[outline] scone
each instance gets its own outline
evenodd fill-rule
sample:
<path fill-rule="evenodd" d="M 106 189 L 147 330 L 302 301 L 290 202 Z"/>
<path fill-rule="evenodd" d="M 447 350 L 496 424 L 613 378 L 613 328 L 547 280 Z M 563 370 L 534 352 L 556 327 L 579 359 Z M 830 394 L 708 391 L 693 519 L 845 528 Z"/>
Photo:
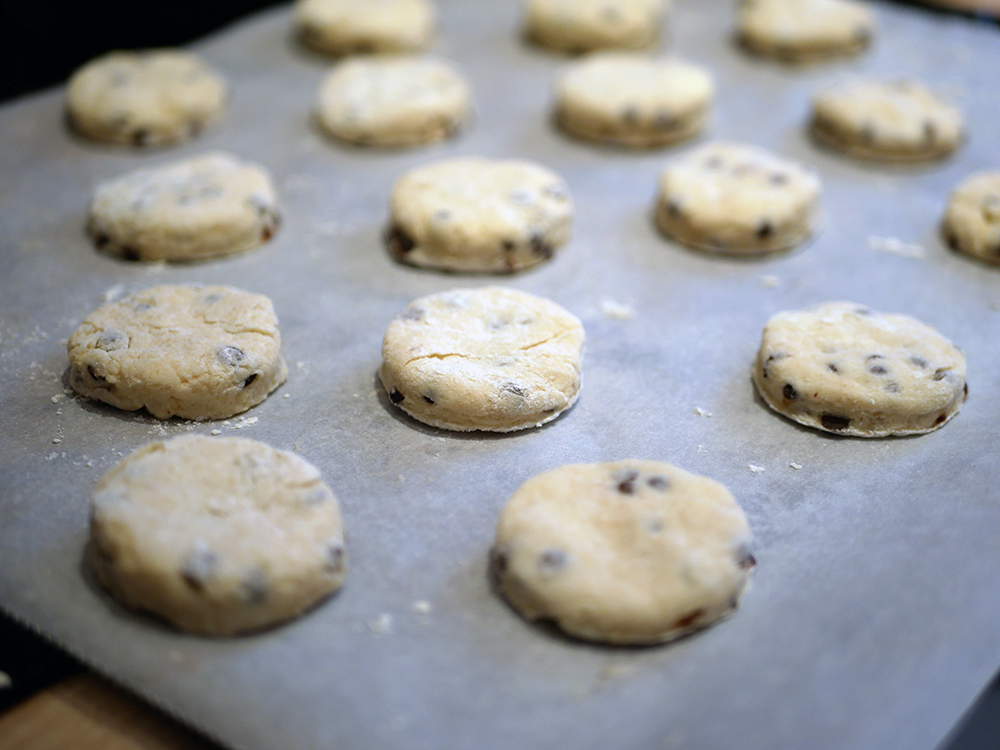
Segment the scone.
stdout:
<path fill-rule="evenodd" d="M 361 53 L 383 53 L 419 51 L 429 46 L 433 38 L 436 21 L 435 7 L 430 0 L 306 0 L 298 0 L 293 7 L 294 23 L 303 42 L 316 51 L 334 55 L 347 55 Z"/>
<path fill-rule="evenodd" d="M 154 261 L 190 261 L 228 255 L 245 251 L 269 240 L 277 229 L 280 214 L 270 175 L 259 165 L 242 162 L 227 153 L 212 153 L 155 167 L 140 169 L 97 186 L 90 205 L 88 229 L 98 249 L 131 260 Z"/>
<path fill-rule="evenodd" d="M 391 322 L 384 335 L 379 375 L 391 403 L 419 421 L 448 430 L 507 432 L 540 426 L 558 417 L 576 401 L 581 388 L 581 360 L 585 334 L 580 320 L 554 302 L 519 291 L 497 287 L 458 289 L 416 299 Z"/>
<path fill-rule="evenodd" d="M 67 109 L 69 120 L 76 131 L 91 139 L 144 147 L 165 145 L 190 139 L 220 118 L 225 108 L 226 82 L 195 54 L 181 50 L 157 49 L 134 52 L 111 52 L 84 65 L 69 80 L 67 90 Z"/>
<path fill-rule="evenodd" d="M 396 259 L 409 265 L 459 272 L 509 273 L 526 269 L 551 258 L 570 238 L 573 205 L 567 185 L 556 173 L 534 162 L 465 157 L 433 163 L 410 171 L 397 180 L 390 197 L 390 217 L 385 237 L 388 248 Z"/>
<path fill-rule="evenodd" d="M 314 466 L 290 452 L 277 450 L 254 440 L 187 435 L 148 445 L 129 456 L 101 478 L 92 494 L 88 558 L 98 580 L 125 606 L 158 615 L 183 630 L 202 634 L 227 635 L 264 628 L 295 617 L 319 602 L 341 587 L 346 571 L 344 533 L 338 502 Z"/>
<path fill-rule="evenodd" d="M 390 147 L 415 146 L 445 139 L 455 134 L 471 115 L 471 97 L 468 85 L 453 67 L 442 61 L 405 55 L 348 58 L 334 68 L 322 82 L 316 109 L 317 119 L 325 132 L 340 140 L 359 145 Z"/>
<path fill-rule="evenodd" d="M 659 41 L 667 11 L 666 0 L 524 0 L 524 33 L 527 38 L 540 46 L 561 52 L 578 53 L 607 48 L 638 49 L 650 47 Z"/>
<path fill-rule="evenodd" d="M 687 139 L 703 130 L 707 123 L 714 92 L 712 76 L 700 67 L 670 58 L 654 58 L 628 52 L 602 52 L 592 54 L 568 66 L 558 77 L 555 86 L 555 118 L 560 128 L 571 135 L 590 141 L 637 147 L 659 146 Z"/>
<path fill-rule="evenodd" d="M 737 17 L 737 38 L 744 48 L 759 55 L 793 63 L 800 63 L 857 55 L 868 47 L 874 34 L 875 20 L 866 6 L 856 0 L 742 0 Z"/>
<path fill-rule="evenodd" d="M 280 353 L 281 340 L 274 308 L 268 297 L 225 286 L 160 285 L 105 305 L 90 313 L 67 341 L 71 387 L 80 394 L 130 412 L 143 408 L 159 419 L 178 417 L 192 420 L 223 419 L 258 405 L 287 378 L 287 367 Z"/>
<path fill-rule="evenodd" d="M 789 249 L 801 243 L 813 233 L 818 222 L 820 187 L 819 177 L 814 172 L 756 146 L 731 143 L 713 143 L 696 149 L 667 167 L 661 174 L 655 217 L 659 228 L 667 236 L 699 249 L 730 255 L 760 255 Z"/>
<path fill-rule="evenodd" d="M 513 607 L 528 620 L 551 620 L 563 631 L 578 638 L 617 644 L 644 644 L 664 642 L 709 625 L 730 614 L 738 606 L 755 566 L 749 522 L 731 494 L 721 484 L 659 461 L 627 460 L 618 462 L 563 466 L 531 478 L 517 490 L 501 513 L 492 554 L 492 568 L 500 590 Z"/>
<path fill-rule="evenodd" d="M 938 97 L 922 84 L 908 79 L 893 80 L 856 80 L 834 85 L 821 90 L 814 98 L 811 132 L 820 143 L 860 158 L 889 161 L 919 161 L 935 159 L 948 155 L 960 145 L 964 137 L 963 116 L 957 108 Z"/>
<path fill-rule="evenodd" d="M 765 326 L 752 377 L 761 397 L 775 411 L 801 424 L 828 432 L 861 437 L 878 437 L 926 433 L 941 427 L 956 415 L 967 396 L 966 361 L 962 352 L 934 329 L 907 315 L 878 313 L 860 304 L 834 301 L 803 310 L 781 312 L 771 318 Z"/>
<path fill-rule="evenodd" d="M 943 221 L 942 230 L 947 243 L 955 250 L 992 264 L 1000 264 L 1000 172 L 983 172 L 971 176 L 962 181 L 951 194 Z"/>

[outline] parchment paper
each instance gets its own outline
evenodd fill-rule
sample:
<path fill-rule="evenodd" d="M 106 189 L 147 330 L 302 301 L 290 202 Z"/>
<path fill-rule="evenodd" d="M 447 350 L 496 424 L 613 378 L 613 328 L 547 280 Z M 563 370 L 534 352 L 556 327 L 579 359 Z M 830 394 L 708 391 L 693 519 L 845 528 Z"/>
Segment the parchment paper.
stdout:
<path fill-rule="evenodd" d="M 300 49 L 291 37 L 289 8 L 269 11 L 195 46 L 233 82 L 226 120 L 192 144 L 147 153 L 87 143 L 66 131 L 61 90 L 17 101 L 0 110 L 0 369 L 0 598 L 3 608 L 118 681 L 228 745 L 244 749 L 367 748 L 930 748 L 938 743 L 1000 664 L 998 461 L 1000 270 L 954 255 L 939 240 L 938 225 L 950 188 L 973 170 L 1000 167 L 1000 41 L 995 28 L 912 8 L 875 4 L 880 29 L 874 49 L 857 60 L 798 69 L 745 57 L 731 42 L 732 3 L 678 1 L 669 49 L 714 71 L 719 91 L 708 136 L 757 143 L 819 169 L 824 182 L 822 231 L 806 248 L 770 259 L 741 261 L 703 256 L 662 239 L 650 220 L 657 175 L 665 163 L 690 147 L 636 152 L 587 145 L 562 136 L 549 123 L 550 84 L 563 59 L 521 44 L 516 2 L 441 2 L 442 30 L 434 52 L 458 62 L 476 91 L 477 118 L 458 139 L 428 148 L 382 152 L 345 147 L 324 139 L 310 119 L 311 102 L 329 62 Z M 397 176 L 416 165 L 460 154 L 525 157 L 541 161 L 568 179 L 577 207 L 573 241 L 549 263 L 499 282 L 551 298 L 583 318 L 588 334 L 582 397 L 572 410 L 545 428 L 503 436 L 451 434 L 419 425 L 388 404 L 375 379 L 384 327 L 413 297 L 449 288 L 497 283 L 497 278 L 425 272 L 395 264 L 381 245 L 388 193 Z M 318 466 L 341 500 L 349 535 L 349 576 L 342 592 L 295 623 L 258 635 L 226 640 L 187 636 L 119 607 L 97 588 L 81 564 L 91 484 L 124 455 L 153 439 L 214 429 L 295 450 Z M 726 483 L 740 500 L 756 533 L 759 568 L 736 616 L 684 641 L 656 648 L 609 648 L 576 642 L 522 621 L 488 586 L 485 566 L 498 512 L 521 481 L 557 465 L 627 457 L 662 459 Z M 271 295 L 281 320 L 289 381 L 257 409 L 222 423 L 160 422 L 65 395 L 65 340 L 86 313 L 111 297 L 163 282 L 228 283 Z M 968 353 L 970 398 L 959 416 L 939 432 L 907 439 L 849 440 L 804 429 L 770 412 L 755 396 L 748 374 L 763 324 L 772 313 L 836 298 L 914 315 L 956 341 Z M 191 265 L 146 266 L 97 254 L 83 231 L 89 194 L 99 180 L 211 149 L 227 149 L 273 170 L 284 206 L 284 223 L 270 244 L 239 257 Z M 927 167 L 871 166 L 816 148 L 804 133 L 811 93 L 820 84 L 860 72 L 913 74 L 957 101 L 968 116 L 969 140 L 955 157 Z"/>

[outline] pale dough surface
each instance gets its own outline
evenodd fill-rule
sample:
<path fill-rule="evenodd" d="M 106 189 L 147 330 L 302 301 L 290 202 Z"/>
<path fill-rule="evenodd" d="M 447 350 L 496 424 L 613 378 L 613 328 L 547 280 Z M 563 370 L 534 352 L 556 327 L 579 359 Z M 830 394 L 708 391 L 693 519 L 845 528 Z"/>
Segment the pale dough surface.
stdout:
<path fill-rule="evenodd" d="M 501 513 L 492 554 L 492 567 L 503 595 L 527 620 L 549 619 L 568 634 L 584 639 L 621 644 L 660 643 L 707 626 L 735 610 L 757 563 L 751 551 L 752 537 L 746 517 L 728 490 L 717 482 L 659 461 L 627 460 L 618 462 L 563 466 L 531 478 L 517 490 Z"/>
<path fill-rule="evenodd" d="M 209 154 L 135 171 L 97 186 L 90 205 L 88 229 L 97 247 L 112 254 L 135 260 L 152 261 L 166 260 L 177 261 L 197 260 L 242 252 L 270 239 L 280 222 L 277 198 L 269 175 L 261 166 L 243 162 L 223 152 Z"/>
<path fill-rule="evenodd" d="M 335 66 L 321 84 L 316 110 L 318 120 L 325 131 L 337 138 L 354 144 L 382 146 L 413 146 L 445 139 L 455 134 L 471 115 L 471 95 L 467 83 L 452 66 L 442 61 L 406 55 L 351 58 Z"/>
<path fill-rule="evenodd" d="M 918 434 L 938 429 L 957 414 L 967 395 L 965 355 L 958 348 L 932 328 L 907 315 L 874 312 L 865 306 L 849 302 L 831 302 L 803 310 L 779 312 L 766 323 L 752 376 L 758 391 L 770 408 L 804 425 L 834 433 L 861 437 Z"/>
<path fill-rule="evenodd" d="M 541 165 L 527 161 L 463 157 L 430 164 L 408 172 L 397 181 L 390 196 L 390 222 L 386 234 L 387 245 L 397 260 L 412 265 L 453 271 L 508 273 L 525 269 L 549 259 L 570 237 L 573 206 L 568 187 L 561 177 Z"/>
<path fill-rule="evenodd" d="M 68 340 L 71 386 L 82 395 L 128 411 L 144 408 L 156 418 L 222 419 L 244 411 L 263 401 L 287 377 L 287 367 L 281 355 L 278 321 L 269 298 L 226 286 L 160 285 L 100 307 L 88 315 Z"/>
<path fill-rule="evenodd" d="M 993 264 L 1000 264 L 1000 172 L 982 172 L 971 176 L 962 181 L 951 194 L 945 214 L 943 225 L 944 236 L 953 249 Z"/>
<path fill-rule="evenodd" d="M 855 0 L 744 0 L 739 7 L 737 18 L 737 32 L 739 40 L 746 48 L 755 53 L 789 62 L 804 62 L 856 55 L 868 47 L 873 36 L 875 24 L 872 14 L 862 3 Z"/>
<path fill-rule="evenodd" d="M 417 299 L 391 322 L 384 336 L 380 377 L 391 402 L 418 420 L 439 428 L 461 431 L 479 430 L 505 432 L 539 426 L 559 416 L 577 400 L 581 385 L 581 360 L 585 334 L 580 320 L 554 302 L 519 291 L 497 287 L 458 289 Z"/>
<path fill-rule="evenodd" d="M 663 0 L 525 0 L 523 7 L 525 35 L 538 45 L 562 52 L 577 53 L 606 48 L 639 49 L 650 47 L 659 41 L 669 5 Z"/>
<path fill-rule="evenodd" d="M 786 250 L 802 242 L 813 233 L 818 221 L 820 180 L 814 172 L 756 146 L 732 143 L 713 143 L 695 149 L 665 168 L 661 175 L 656 214 L 657 224 L 666 235 L 692 246 L 714 252 L 738 255 L 756 255 Z"/>
<path fill-rule="evenodd" d="M 691 137 L 706 127 L 715 88 L 712 76 L 701 67 L 671 58 L 654 58 L 629 52 L 600 52 L 589 55 L 570 65 L 558 76 L 555 85 L 555 110 L 557 123 L 566 132 L 582 139 L 628 146 L 644 147 L 668 144 Z"/>
<path fill-rule="evenodd" d="M 90 61 L 73 74 L 67 85 L 67 107 L 70 121 L 78 132 L 92 139 L 141 146 L 158 146 L 186 140 L 193 137 L 220 118 L 225 108 L 226 86 L 224 79 L 193 53 L 168 48 L 135 52 L 115 51 Z"/>
<path fill-rule="evenodd" d="M 821 90 L 813 100 L 812 134 L 823 144 L 865 159 L 905 161 L 927 160 L 942 157 L 954 151 L 964 139 L 963 115 L 959 110 L 933 93 L 921 83 L 908 79 L 892 80 L 856 79 L 833 85 Z"/>
<path fill-rule="evenodd" d="M 336 55 L 418 51 L 427 48 L 433 39 L 436 22 L 436 7 L 428 0 L 302 0 L 298 0 L 293 7 L 294 22 L 303 43 L 320 52 Z"/>
<path fill-rule="evenodd" d="M 159 615 L 184 631 L 223 635 L 264 628 L 299 615 L 342 586 L 346 570 L 344 532 L 338 502 L 314 466 L 294 454 L 248 439 L 188 435 L 150 444 L 132 454 L 100 479 L 92 495 L 89 558 L 99 581 L 125 606 Z"/>

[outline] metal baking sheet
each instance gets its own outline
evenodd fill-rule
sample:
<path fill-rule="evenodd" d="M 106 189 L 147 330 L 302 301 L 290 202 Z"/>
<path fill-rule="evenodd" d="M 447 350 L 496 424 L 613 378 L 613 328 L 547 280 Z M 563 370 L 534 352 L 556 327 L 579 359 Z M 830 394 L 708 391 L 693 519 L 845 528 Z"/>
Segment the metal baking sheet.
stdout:
<path fill-rule="evenodd" d="M 650 220 L 657 175 L 664 163 L 689 147 L 644 151 L 601 148 L 564 138 L 549 123 L 550 80 L 564 60 L 521 44 L 517 3 L 442 1 L 438 53 L 459 62 L 475 90 L 477 118 L 457 140 L 421 149 L 382 152 L 338 146 L 316 132 L 309 109 L 328 62 L 300 49 L 291 37 L 288 7 L 265 12 L 195 46 L 232 80 L 232 100 L 226 120 L 192 144 L 146 153 L 87 143 L 66 131 L 59 89 L 17 101 L 0 109 L 0 370 L 0 601 L 4 609 L 156 704 L 235 748 L 776 748 L 933 748 L 999 666 L 1000 468 L 994 454 L 1000 420 L 1000 271 L 952 254 L 938 238 L 938 222 L 950 188 L 971 171 L 1000 166 L 1000 46 L 995 28 L 903 6 L 874 4 L 880 30 L 874 49 L 856 60 L 797 69 L 745 57 L 730 41 L 733 3 L 677 2 L 669 48 L 715 72 L 718 95 L 708 137 L 752 141 L 813 166 L 824 180 L 822 231 L 804 249 L 749 262 L 703 256 L 661 239 Z M 416 424 L 388 405 L 375 380 L 383 328 L 413 297 L 449 288 L 498 283 L 496 278 L 426 272 L 394 264 L 380 243 L 390 185 L 409 167 L 460 154 L 527 157 L 549 165 L 567 178 L 577 205 L 574 240 L 549 263 L 498 282 L 552 298 L 583 318 L 588 334 L 582 397 L 571 411 L 545 428 L 507 435 L 451 434 Z M 153 439 L 214 429 L 297 451 L 319 466 L 341 500 L 349 535 L 350 573 L 343 591 L 298 621 L 265 633 L 227 640 L 187 636 L 120 608 L 95 587 L 82 564 L 90 487 L 120 457 Z M 489 589 L 485 565 L 498 511 L 521 481 L 557 465 L 625 457 L 660 458 L 722 481 L 736 493 L 756 532 L 759 567 L 737 615 L 702 633 L 660 648 L 613 648 L 584 644 L 524 622 Z M 260 407 L 222 423 L 161 422 L 67 396 L 65 340 L 85 314 L 109 297 L 165 282 L 229 283 L 272 296 L 281 320 L 290 379 Z M 774 415 L 755 396 L 748 376 L 762 326 L 771 313 L 841 298 L 915 315 L 956 341 L 968 353 L 970 397 L 960 416 L 937 433 L 905 439 L 844 439 L 802 428 Z M 189 265 L 140 265 L 95 253 L 83 230 L 88 196 L 97 180 L 211 149 L 225 149 L 265 164 L 275 175 L 285 210 L 283 225 L 270 244 L 239 257 Z M 912 74 L 959 101 L 968 118 L 969 139 L 954 158 L 926 166 L 865 165 L 816 148 L 803 133 L 811 92 L 823 82 L 861 73 Z"/>

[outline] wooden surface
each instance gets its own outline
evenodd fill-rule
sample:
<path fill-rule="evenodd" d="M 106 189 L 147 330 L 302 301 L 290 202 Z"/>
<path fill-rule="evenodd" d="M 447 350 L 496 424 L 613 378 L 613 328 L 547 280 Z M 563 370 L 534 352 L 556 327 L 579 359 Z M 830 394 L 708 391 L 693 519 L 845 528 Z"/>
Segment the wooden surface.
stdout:
<path fill-rule="evenodd" d="M 0 714 L 0 750 L 219 750 L 218 746 L 204 739 L 100 677 L 86 672 L 68 678 Z"/>

